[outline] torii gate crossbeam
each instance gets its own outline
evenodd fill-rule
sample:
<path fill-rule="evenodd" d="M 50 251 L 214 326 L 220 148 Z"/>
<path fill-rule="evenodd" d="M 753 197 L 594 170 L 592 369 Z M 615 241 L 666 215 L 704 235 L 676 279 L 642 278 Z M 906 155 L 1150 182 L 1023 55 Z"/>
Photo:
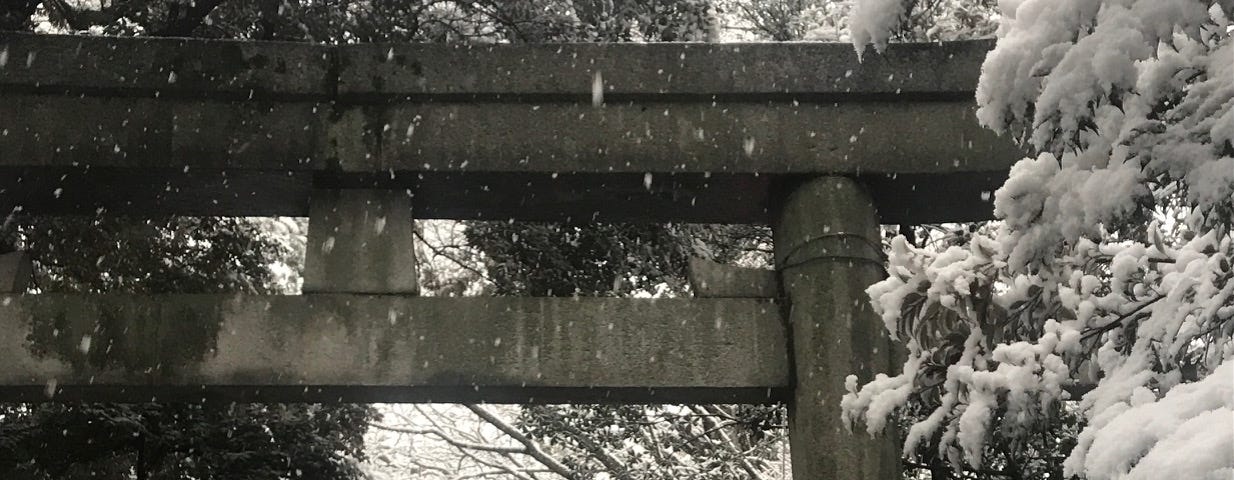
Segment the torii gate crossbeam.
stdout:
<path fill-rule="evenodd" d="M 0 209 L 38 214 L 219 215 L 285 215 L 310 217 L 304 296 L 21 294 L 21 257 L 1 257 L 0 333 L 0 401 L 211 401 L 787 402 L 796 478 L 897 479 L 898 461 L 893 442 L 847 435 L 839 425 L 838 400 L 846 374 L 870 375 L 893 368 L 889 344 L 862 291 L 882 275 L 877 229 L 880 223 L 924 223 L 989 219 L 991 194 L 1021 152 L 1010 142 L 979 128 L 973 117 L 973 89 L 988 42 L 898 45 L 859 64 L 850 46 L 833 44 L 451 45 L 315 45 L 286 43 L 0 34 Z M 747 223 L 774 225 L 779 287 L 727 290 L 749 298 L 643 299 L 501 298 L 419 299 L 411 247 L 412 218 Z"/>

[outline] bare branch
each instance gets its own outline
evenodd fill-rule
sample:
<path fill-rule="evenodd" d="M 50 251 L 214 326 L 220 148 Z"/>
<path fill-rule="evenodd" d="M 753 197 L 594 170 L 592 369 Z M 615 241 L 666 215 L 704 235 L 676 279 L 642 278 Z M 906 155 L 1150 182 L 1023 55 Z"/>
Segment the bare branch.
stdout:
<path fill-rule="evenodd" d="M 373 422 L 368 422 L 370 427 L 393 432 L 417 435 L 429 435 L 437 437 L 451 445 L 460 448 L 501 453 L 527 453 L 525 449 L 520 447 L 509 447 L 476 443 L 464 441 L 456 439 L 436 428 L 410 428 L 385 425 Z"/>
<path fill-rule="evenodd" d="M 578 478 L 575 472 L 547 454 L 539 447 L 538 443 L 526 436 L 516 428 L 486 409 L 474 404 L 463 405 L 481 418 L 524 446 L 526 450 L 525 454 L 535 459 L 554 473 L 571 480 Z"/>
<path fill-rule="evenodd" d="M 444 248 L 439 248 L 426 240 L 422 234 L 418 231 L 413 231 L 413 235 L 421 241 L 434 255 L 441 256 L 464 269 L 473 273 L 483 280 L 490 283 L 496 283 L 483 272 L 452 255 L 445 252 Z"/>

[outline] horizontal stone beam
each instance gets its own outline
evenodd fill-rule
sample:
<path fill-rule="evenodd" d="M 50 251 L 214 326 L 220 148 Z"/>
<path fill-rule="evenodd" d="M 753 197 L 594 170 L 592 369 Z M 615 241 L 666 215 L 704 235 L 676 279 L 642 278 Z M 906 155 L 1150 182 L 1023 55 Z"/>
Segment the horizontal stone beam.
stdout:
<path fill-rule="evenodd" d="M 860 176 L 870 187 L 885 223 L 930 223 L 990 219 L 992 195 L 1022 151 L 1012 142 L 978 126 L 971 97 L 988 42 L 901 45 L 859 63 L 849 44 L 492 45 L 488 46 L 408 45 L 328 46 L 284 43 L 0 34 L 0 199 L 0 211 L 20 207 L 31 213 L 93 213 L 99 210 L 144 214 L 235 215 L 303 215 L 311 188 L 410 189 L 420 218 L 749 223 L 769 222 L 778 187 L 818 175 Z M 107 183 L 121 178 L 120 192 Z"/>
<path fill-rule="evenodd" d="M 35 91 L 100 95 L 220 97 L 245 98 L 249 96 L 278 97 L 325 98 L 336 86 L 334 47 L 303 43 L 228 41 L 169 38 L 144 38 L 73 35 L 46 35 L 0 32 L 0 58 L 7 60 L 0 67 L 0 89 L 8 91 Z"/>
<path fill-rule="evenodd" d="M 975 90 L 980 66 L 993 44 L 991 40 L 946 43 L 894 44 L 881 55 L 870 52 L 860 61 L 850 43 L 749 43 L 745 44 L 685 43 L 465 45 L 418 44 L 414 45 L 350 45 L 339 47 L 339 92 L 340 96 L 447 94 L 568 95 L 590 98 L 598 76 L 605 95 L 621 99 L 640 95 L 768 98 L 915 95 L 925 98 L 965 96 Z"/>
<path fill-rule="evenodd" d="M 1003 173 L 1019 156 L 1014 145 L 977 125 L 970 102 L 790 104 L 641 103 L 598 107 L 576 104 L 404 104 L 331 110 L 328 105 L 296 102 L 224 102 L 2 94 L 0 110 L 0 166 L 61 167 L 81 165 L 148 169 L 172 166 L 190 169 L 333 171 L 351 174 L 442 172 L 644 173 L 847 174 L 857 175 Z"/>
<path fill-rule="evenodd" d="M 346 295 L 265 296 L 192 295 L 0 295 L 0 401 L 239 401 L 530 402 L 767 403 L 783 399 L 789 384 L 787 340 L 778 307 L 773 301 L 746 299 L 481 298 L 429 298 Z"/>
<path fill-rule="evenodd" d="M 740 105 L 717 108 L 708 103 L 631 105 L 594 108 L 589 105 L 451 104 L 354 107 L 335 117 L 326 105 L 303 103 L 249 103 L 23 95 L 4 95 L 0 113 L 0 181 L 0 210 L 20 206 L 32 213 L 95 213 L 100 208 L 123 213 L 222 215 L 304 215 L 312 186 L 411 189 L 420 218 L 615 221 L 634 219 L 669 222 L 766 223 L 777 185 L 798 177 L 837 172 L 867 178 L 886 223 L 924 223 L 979 220 L 991 217 L 990 194 L 1000 185 L 1011 162 L 1020 157 L 1014 147 L 975 124 L 970 106 L 962 103 L 895 103 Z"/>
<path fill-rule="evenodd" d="M 216 216 L 308 216 L 310 192 L 315 188 L 396 188 L 412 190 L 414 218 L 424 219 L 553 221 L 573 223 L 604 222 L 662 222 L 770 224 L 777 187 L 798 181 L 796 175 L 716 174 L 616 174 L 422 173 L 398 176 L 394 181 L 370 176 L 278 170 L 264 171 L 200 170 L 97 168 L 0 168 L 0 212 L 10 212 L 17 208 L 32 214 L 69 215 L 105 213 L 145 217 L 167 215 Z M 887 224 L 985 220 L 992 216 L 991 193 L 1000 186 L 1006 175 L 994 173 L 968 173 L 939 178 L 927 175 L 895 175 L 869 176 L 862 178 L 876 197 L 882 222 Z"/>
<path fill-rule="evenodd" d="M 651 44 L 531 44 L 509 45 L 379 44 L 334 46 L 284 42 L 38 35 L 0 32 L 0 51 L 7 62 L 0 66 L 0 90 L 140 96 L 241 99 L 293 98 L 326 100 L 396 98 L 422 95 L 543 96 L 591 99 L 598 75 L 606 96 L 719 96 L 788 97 L 888 95 L 971 98 L 985 53 L 994 46 L 991 41 L 891 45 L 883 55 L 869 52 L 861 62 L 850 44 L 802 43 L 712 44 L 669 43 Z"/>

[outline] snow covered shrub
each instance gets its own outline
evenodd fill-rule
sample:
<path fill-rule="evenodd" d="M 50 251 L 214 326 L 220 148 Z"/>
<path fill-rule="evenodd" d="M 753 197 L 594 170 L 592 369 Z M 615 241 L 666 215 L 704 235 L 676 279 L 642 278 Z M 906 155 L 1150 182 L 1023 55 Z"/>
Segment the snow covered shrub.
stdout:
<path fill-rule="evenodd" d="M 983 449 L 992 441 L 1022 443 L 1045 431 L 1053 416 L 1064 410 L 1081 414 L 1082 428 L 1063 468 L 1065 475 L 1093 479 L 1234 478 L 1234 334 L 1234 64 L 1234 41 L 1230 34 L 1234 0 L 1001 0 L 1000 39 L 984 63 L 977 93 L 979 120 L 989 128 L 1022 141 L 1038 154 L 1017 163 L 995 197 L 996 227 L 977 232 L 966 246 L 927 250 L 896 238 L 889 256 L 889 278 L 867 289 L 889 332 L 909 348 L 902 374 L 859 385 L 851 376 L 843 405 L 845 418 L 877 432 L 898 410 L 928 408 L 908 429 L 904 450 L 907 457 L 929 444 L 953 464 L 981 468 Z M 861 0 L 851 26 L 859 50 L 869 41 L 881 49 L 911 2 L 890 8 L 888 0 Z M 875 7 L 892 9 L 886 16 L 870 13 Z"/>

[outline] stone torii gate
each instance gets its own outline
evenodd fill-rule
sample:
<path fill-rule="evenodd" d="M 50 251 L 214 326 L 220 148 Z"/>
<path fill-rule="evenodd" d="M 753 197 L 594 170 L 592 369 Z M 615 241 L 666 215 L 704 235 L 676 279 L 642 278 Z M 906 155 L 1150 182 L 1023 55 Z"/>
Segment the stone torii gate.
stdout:
<path fill-rule="evenodd" d="M 899 472 L 895 441 L 847 433 L 839 422 L 844 376 L 893 370 L 892 350 L 862 291 L 883 276 L 877 225 L 978 220 L 991 216 L 990 196 L 1020 153 L 1012 143 L 982 130 L 974 119 L 973 91 L 987 42 L 898 45 L 859 64 L 850 46 L 836 44 L 344 45 L 0 34 L 0 209 L 34 214 L 309 216 L 310 222 L 303 296 L 25 294 L 21 255 L 0 256 L 0 311 L 0 401 L 220 401 L 788 403 L 795 479 L 893 479 Z M 761 223 L 773 225 L 778 275 L 728 269 L 698 278 L 701 297 L 686 299 L 549 298 L 420 298 L 411 246 L 413 218 L 561 221 Z"/>

